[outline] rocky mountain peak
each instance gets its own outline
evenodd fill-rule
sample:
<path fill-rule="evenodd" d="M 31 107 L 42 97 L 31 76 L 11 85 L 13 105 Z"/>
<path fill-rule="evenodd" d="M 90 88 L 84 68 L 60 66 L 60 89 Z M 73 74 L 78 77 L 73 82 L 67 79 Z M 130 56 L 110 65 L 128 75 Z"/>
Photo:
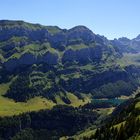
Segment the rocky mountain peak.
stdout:
<path fill-rule="evenodd" d="M 140 33 L 134 40 L 136 41 L 140 41 Z"/>
<path fill-rule="evenodd" d="M 75 39 L 76 40 L 81 39 L 85 41 L 86 42 L 90 42 L 95 41 L 95 35 L 91 30 L 84 26 L 75 26 L 75 27 L 70 29 L 69 31 L 68 29 L 68 38 L 71 38 L 69 39 L 74 40 Z"/>

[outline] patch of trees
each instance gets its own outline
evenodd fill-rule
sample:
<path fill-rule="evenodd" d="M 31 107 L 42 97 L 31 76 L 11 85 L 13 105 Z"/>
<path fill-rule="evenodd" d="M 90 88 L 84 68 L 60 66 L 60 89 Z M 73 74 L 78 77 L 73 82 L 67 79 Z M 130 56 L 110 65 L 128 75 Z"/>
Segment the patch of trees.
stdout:
<path fill-rule="evenodd" d="M 37 112 L 33 112 L 24 114 L 17 116 L 0 118 L 0 137 L 4 139 L 4 140 L 8 140 L 12 137 L 12 140 L 19 140 L 26 139 L 27 137 L 34 140 L 38 138 L 40 140 L 48 139 L 52 139 L 56 140 L 60 137 L 66 135 L 72 135 L 76 133 L 78 131 L 82 130 L 87 127 L 88 127 L 93 124 L 99 116 L 97 113 L 92 111 L 93 110 L 88 110 L 80 108 L 75 108 L 67 106 L 59 105 L 60 106 L 56 106 L 51 110 L 44 110 Z"/>
<path fill-rule="evenodd" d="M 117 105 L 117 107 L 122 103 L 126 101 L 127 100 L 119 99 L 109 99 L 105 100 L 97 99 L 93 99 L 92 102 L 84 105 L 83 108 L 92 109 L 101 108 L 105 108 L 116 107 Z"/>
<path fill-rule="evenodd" d="M 16 101 L 26 101 L 31 98 L 35 96 L 42 96 L 52 100 L 55 102 L 55 95 L 56 93 L 68 91 L 73 93 L 80 99 L 81 99 L 80 94 L 76 94 L 77 93 L 90 93 L 92 94 L 94 98 L 111 98 L 118 97 L 122 95 L 129 95 L 134 91 L 137 89 L 138 85 L 136 78 L 132 78 L 132 76 L 128 75 L 127 74 L 127 73 L 120 70 L 121 71 L 108 71 L 104 72 L 85 75 L 84 73 L 80 73 L 84 76 L 77 78 L 73 78 L 71 77 L 67 80 L 62 79 L 59 72 L 56 71 L 60 71 L 52 67 L 48 67 L 48 68 L 43 65 L 44 66 L 40 66 L 40 71 L 43 71 L 43 67 L 44 68 L 44 72 L 49 70 L 52 72 L 48 72 L 47 79 L 43 84 L 35 85 L 31 86 L 30 81 L 29 74 L 32 70 L 28 68 L 22 70 L 25 70 L 25 72 L 20 72 L 17 79 L 11 84 L 10 88 L 5 96 L 13 99 Z M 51 85 L 49 88 L 45 88 L 46 83 L 44 83 L 48 80 L 48 78 L 51 83 Z M 70 101 L 66 98 L 61 99 L 66 103 L 70 104 Z M 56 83 L 55 79 L 57 77 L 58 81 Z M 43 80 L 43 78 L 39 80 Z"/>
<path fill-rule="evenodd" d="M 119 110 L 121 106 L 122 107 L 121 111 L 118 111 L 118 109 L 113 112 L 116 112 L 111 115 L 113 116 L 108 117 L 106 121 L 104 123 L 100 128 L 97 128 L 96 133 L 91 136 L 90 138 L 85 137 L 84 139 L 87 140 L 93 140 L 91 139 L 100 140 L 126 140 L 132 137 L 134 137 L 138 135 L 140 135 L 140 120 L 138 116 L 140 115 L 140 110 L 139 108 L 135 108 L 135 104 L 140 101 L 139 100 L 137 97 L 136 99 L 130 100 L 129 103 L 131 105 L 125 104 L 129 102 L 127 102 L 120 106 L 119 108 Z"/>
<path fill-rule="evenodd" d="M 93 138 L 97 140 L 126 140 L 133 136 L 137 134 L 140 135 L 140 120 L 135 118 L 136 117 L 132 117 L 128 119 L 125 124 L 121 124 L 120 128 L 119 128 L 112 126 L 107 126 L 107 125 L 103 127 L 102 127 L 99 129 L 97 129 L 95 135 L 91 136 L 90 140 L 91 139 L 93 139 Z"/>
<path fill-rule="evenodd" d="M 0 85 L 1 83 L 5 83 L 9 81 L 10 78 L 9 78 L 9 73 L 4 68 L 1 68 L 1 64 L 0 64 Z M 0 62 L 1 63 L 1 62 Z"/>
<path fill-rule="evenodd" d="M 122 95 L 124 95 L 128 96 L 132 94 L 132 92 L 136 90 L 138 85 L 137 84 L 135 81 L 127 82 L 120 80 L 121 81 L 117 81 L 114 83 L 109 83 L 104 85 L 99 88 L 97 88 L 93 90 L 93 97 L 96 98 L 113 98 L 118 97 Z"/>
<path fill-rule="evenodd" d="M 36 96 L 36 94 L 37 88 L 38 88 L 40 87 L 31 88 L 30 85 L 30 83 L 28 75 L 24 73 L 20 74 L 17 78 L 10 86 L 10 87 L 5 96 L 13 99 L 16 101 L 22 101 L 20 102 L 25 101 L 26 101 L 31 98 L 35 96 Z"/>
<path fill-rule="evenodd" d="M 121 70 L 117 71 L 118 70 L 114 71 L 116 70 L 113 71 L 111 70 L 107 70 L 103 72 L 99 72 L 99 71 L 95 73 L 94 72 L 91 74 L 89 74 L 85 73 L 87 74 L 82 73 L 83 77 L 77 78 L 69 78 L 69 80 L 63 80 L 61 79 L 60 83 L 63 87 L 65 89 L 68 91 L 72 92 L 76 92 L 77 90 L 77 92 L 90 93 L 94 93 L 94 91 L 92 90 L 99 88 L 103 85 L 110 83 L 114 83 L 118 81 L 127 81 L 127 83 L 130 79 L 130 76 L 125 72 Z"/>
<path fill-rule="evenodd" d="M 108 102 L 98 102 L 94 103 L 90 103 L 86 104 L 83 106 L 81 107 L 87 109 L 93 109 L 102 108 L 106 108 L 113 107 L 111 106 L 113 105 Z"/>
<path fill-rule="evenodd" d="M 48 98 L 48 99 L 53 98 L 54 98 L 55 95 L 52 93 L 56 93 L 58 91 L 58 87 L 57 86 L 53 86 L 51 89 L 47 90 L 43 90 L 43 85 L 40 85 L 32 86 L 30 82 L 29 73 L 25 73 L 27 72 L 19 74 L 16 80 L 14 81 L 13 82 L 10 86 L 10 87 L 5 96 L 9 98 L 11 98 L 18 102 L 24 102 L 36 96 L 42 96 Z M 47 92 L 48 92 L 50 93 L 46 95 Z M 49 96 L 51 97 L 48 97 Z"/>

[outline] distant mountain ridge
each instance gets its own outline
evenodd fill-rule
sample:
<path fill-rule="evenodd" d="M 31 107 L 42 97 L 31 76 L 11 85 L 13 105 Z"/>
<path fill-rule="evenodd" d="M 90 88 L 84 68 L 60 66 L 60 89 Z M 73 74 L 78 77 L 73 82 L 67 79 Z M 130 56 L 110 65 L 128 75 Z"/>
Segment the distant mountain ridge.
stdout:
<path fill-rule="evenodd" d="M 103 55 L 107 58 L 110 54 L 115 56 L 116 57 L 120 55 L 121 54 L 112 48 L 114 47 L 109 46 L 109 41 L 105 38 L 95 34 L 85 26 L 77 26 L 69 30 L 63 30 L 57 27 L 46 26 L 42 26 L 37 24 L 32 24 L 21 21 L 0 21 L 1 29 L 0 40 L 2 41 L 1 46 L 4 55 L 1 57 L 6 58 L 6 61 L 4 58 L 4 64 L 7 69 L 7 70 L 11 70 L 20 65 L 26 64 L 27 63 L 23 60 L 27 58 L 29 61 L 28 60 L 27 64 L 31 64 L 36 63 L 45 62 L 48 64 L 56 64 L 59 60 L 60 64 L 62 62 L 63 64 L 69 62 L 87 63 L 91 62 L 100 61 L 103 59 L 107 59 L 102 57 Z M 37 50 L 30 51 L 29 49 L 29 52 L 21 49 L 23 46 L 27 46 L 26 48 L 28 49 L 28 44 L 42 46 L 42 49 L 49 49 L 47 48 L 51 49 L 47 52 L 38 56 L 38 53 L 36 53 L 36 59 L 35 56 L 32 52 Z M 51 59 L 52 57 L 51 62 L 46 61 L 45 58 L 49 57 L 50 55 Z M 18 57 L 19 61 L 14 56 L 14 54 L 16 54 L 20 57 Z M 39 49 L 38 47 L 38 51 L 40 51 Z M 60 53 L 62 54 L 60 57 Z M 16 49 L 19 48 L 18 50 Z M 6 53 L 9 52 L 8 54 Z M 105 55 L 103 54 L 106 53 Z"/>

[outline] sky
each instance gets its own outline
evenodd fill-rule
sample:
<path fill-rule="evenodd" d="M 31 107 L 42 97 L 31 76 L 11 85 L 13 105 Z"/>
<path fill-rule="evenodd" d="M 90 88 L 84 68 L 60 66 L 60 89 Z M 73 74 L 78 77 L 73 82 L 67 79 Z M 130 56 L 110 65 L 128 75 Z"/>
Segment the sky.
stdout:
<path fill-rule="evenodd" d="M 108 39 L 112 39 L 122 37 L 127 37 L 131 39 L 136 37 L 140 32 L 140 0 L 0 0 L 0 19 L 19 20 L 23 20 L 27 22 L 35 23 L 39 23 L 45 25 L 53 25 L 61 27 L 59 28 L 64 28 L 69 29 L 73 27 L 78 25 L 82 25 L 86 26 L 94 32 L 94 33 L 106 36 Z"/>

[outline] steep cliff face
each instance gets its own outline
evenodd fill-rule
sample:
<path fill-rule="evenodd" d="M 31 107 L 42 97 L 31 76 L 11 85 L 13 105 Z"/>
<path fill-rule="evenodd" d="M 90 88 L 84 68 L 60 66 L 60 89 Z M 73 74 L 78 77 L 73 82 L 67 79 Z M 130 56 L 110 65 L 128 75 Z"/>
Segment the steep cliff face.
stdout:
<path fill-rule="evenodd" d="M 109 46 L 109 41 L 104 37 L 102 37 L 98 35 L 96 35 L 90 30 L 84 26 L 77 26 L 69 30 L 64 30 L 57 27 L 43 26 L 36 24 L 24 23 L 26 22 L 20 21 L 1 21 L 0 24 L 1 29 L 0 32 L 1 32 L 0 37 L 1 44 L 0 45 L 1 53 L 4 58 L 3 63 L 6 69 L 11 71 L 12 70 L 13 70 L 19 66 L 24 65 L 31 65 L 35 63 L 35 64 L 44 63 L 51 65 L 57 65 L 59 61 L 61 64 L 70 63 L 89 64 L 87 63 L 106 61 L 111 57 L 116 57 L 121 56 L 121 53 L 116 51 L 114 48 Z M 44 42 L 48 42 L 50 45 L 51 52 L 44 54 L 38 55 L 41 50 L 41 49 L 37 51 L 34 53 L 34 48 L 31 48 L 32 53 L 31 54 L 28 48 L 27 50 L 21 49 L 25 47 L 23 46 L 29 45 L 33 43 L 36 45 L 41 46 Z M 44 48 L 46 49 L 42 51 L 47 51 L 48 48 Z M 18 55 L 18 57 L 14 57 Z M 71 46 L 71 48 L 68 47 Z"/>
<path fill-rule="evenodd" d="M 86 44 L 88 44 L 95 41 L 95 34 L 90 30 L 86 27 L 84 26 L 77 26 L 69 30 L 68 31 L 67 35 L 68 41 L 68 43 L 71 44 L 73 40 L 78 40 Z"/>
<path fill-rule="evenodd" d="M 64 63 L 69 62 L 75 62 L 73 61 L 83 64 L 87 64 L 91 62 L 101 62 L 101 60 L 105 60 L 109 55 L 111 55 L 111 49 L 110 49 L 105 46 L 104 47 L 100 45 L 96 45 L 92 47 L 82 48 L 78 50 L 74 50 L 70 49 L 66 50 L 62 58 L 62 62 Z M 106 58 L 103 58 L 103 56 L 105 53 L 106 49 L 108 49 L 106 56 L 105 56 Z"/>
<path fill-rule="evenodd" d="M 37 40 L 41 41 L 42 40 L 49 34 L 47 29 L 42 28 L 42 26 L 37 24 L 35 25 L 29 24 L 31 23 L 26 23 L 22 21 L 14 21 L 2 20 L 1 22 L 0 20 L 0 25 L 1 29 L 0 30 L 1 32 L 0 37 L 0 41 L 4 41 L 9 39 L 14 36 L 16 36 L 20 37 L 25 36 L 32 40 Z"/>
<path fill-rule="evenodd" d="M 140 51 L 140 35 L 137 36 L 137 37 L 131 40 L 125 37 L 124 37 L 117 39 L 112 40 L 111 42 L 114 47 L 118 49 L 123 53 L 139 53 Z"/>
<path fill-rule="evenodd" d="M 48 52 L 43 55 L 41 56 L 35 56 L 35 55 L 30 53 L 26 53 L 22 55 L 21 56 L 21 57 L 17 59 L 18 58 L 13 58 L 4 63 L 4 67 L 7 69 L 5 70 L 12 71 L 17 68 L 20 67 L 27 66 L 35 64 L 45 63 L 49 65 L 56 65 L 58 62 L 58 55 L 56 54 L 50 53 L 52 52 Z"/>

